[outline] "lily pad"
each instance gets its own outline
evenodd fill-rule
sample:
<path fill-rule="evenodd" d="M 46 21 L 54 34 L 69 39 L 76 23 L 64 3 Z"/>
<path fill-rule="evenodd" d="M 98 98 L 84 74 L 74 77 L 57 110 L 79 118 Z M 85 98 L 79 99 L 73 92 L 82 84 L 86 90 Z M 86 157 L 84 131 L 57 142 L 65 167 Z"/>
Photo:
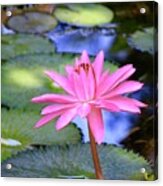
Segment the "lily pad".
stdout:
<path fill-rule="evenodd" d="M 2 135 L 3 140 L 9 141 L 9 139 L 17 143 L 17 145 L 13 145 L 10 143 L 2 143 L 2 160 L 4 160 L 12 155 L 17 153 L 19 151 L 29 148 L 30 145 L 44 145 L 59 144 L 61 145 L 70 143 L 72 144 L 76 143 L 80 141 L 81 137 L 79 130 L 73 125 L 72 124 L 68 126 L 63 130 L 59 132 L 57 132 L 54 126 L 54 121 L 43 127 L 38 129 L 33 128 L 35 124 L 39 119 L 40 117 L 39 113 L 31 112 L 33 111 L 24 112 L 20 110 L 11 110 L 7 111 L 6 109 L 2 109 L 2 122 L 1 126 L 2 130 L 1 137 Z M 18 144 L 19 141 L 19 146 Z"/>
<path fill-rule="evenodd" d="M 27 12 L 21 15 L 16 15 L 10 18 L 7 23 L 10 28 L 18 32 L 25 33 L 43 33 L 48 31 L 54 28 L 57 24 L 57 23 L 56 19 L 52 16 L 44 13 L 38 12 Z"/>
<path fill-rule="evenodd" d="M 13 59 L 9 60 L 4 64 L 2 66 L 2 103 L 7 106 L 11 108 L 19 108 L 27 110 L 38 110 L 41 106 L 30 102 L 31 98 L 40 95 L 44 93 L 53 92 L 57 93 L 58 92 L 64 92 L 60 87 L 54 86 L 52 82 L 45 76 L 43 72 L 48 69 L 52 69 L 58 71 L 56 72 L 63 73 L 65 70 L 65 65 L 74 63 L 74 56 L 70 55 L 56 55 L 58 54 L 48 55 L 41 54 L 39 55 L 29 55 L 17 57 Z M 105 63 L 105 67 L 114 70 L 118 67 L 115 65 L 110 63 Z"/>
<path fill-rule="evenodd" d="M 156 46 L 154 44 L 154 37 L 156 37 L 155 34 L 156 34 L 154 28 L 152 27 L 148 28 L 147 28 L 142 31 L 137 31 L 131 35 L 128 39 L 128 43 L 131 47 L 141 51 L 143 52 L 147 52 L 151 54 L 155 54 L 154 53 L 156 49 Z"/>
<path fill-rule="evenodd" d="M 63 147 L 59 146 L 53 146 L 45 148 L 46 149 L 29 150 L 19 154 L 13 158 L 9 159 L 2 164 L 2 177 L 17 177 L 46 178 L 76 178 L 81 177 L 91 179 L 95 179 L 91 153 L 90 150 L 90 146 L 87 144 L 83 145 L 72 145 Z M 121 148 L 116 147 L 112 146 L 104 146 L 102 145 L 98 147 L 103 173 L 105 179 L 116 180 L 144 180 L 144 175 L 141 171 L 142 168 L 145 169 L 146 173 L 151 173 L 151 169 L 149 165 L 145 159 L 139 155 L 135 154 L 131 151 L 127 151 Z M 9 163 L 11 165 L 11 169 L 7 169 Z"/>
<path fill-rule="evenodd" d="M 39 95 L 40 94 L 51 92 L 62 92 L 61 88 L 58 87 L 53 85 L 52 81 L 51 81 L 44 75 L 44 71 L 48 69 L 53 69 L 61 73 L 62 72 L 63 74 L 65 64 L 70 64 L 73 62 L 74 58 L 70 55 L 47 55 L 41 54 L 39 55 L 33 55 L 21 56 L 14 59 L 12 59 L 8 61 L 4 64 L 2 66 L 2 103 L 5 105 L 9 106 L 11 108 L 20 108 L 28 110 L 34 110 L 40 108 L 40 106 L 36 104 L 34 104 L 30 102 L 31 98 Z"/>
<path fill-rule="evenodd" d="M 101 25 L 111 22 L 113 18 L 113 11 L 110 9 L 102 5 L 94 4 L 70 4 L 64 7 L 58 7 L 54 12 L 55 15 L 58 20 L 64 23 L 67 23 L 73 25 L 90 27 L 94 26 Z"/>
<path fill-rule="evenodd" d="M 1 38 L 1 59 L 4 60 L 15 57 L 19 55 L 34 54 L 44 54 L 53 53 L 55 49 L 54 48 L 53 44 L 48 41 L 48 39 L 43 38 L 43 37 L 30 34 L 14 34 L 10 35 L 2 35 Z"/>

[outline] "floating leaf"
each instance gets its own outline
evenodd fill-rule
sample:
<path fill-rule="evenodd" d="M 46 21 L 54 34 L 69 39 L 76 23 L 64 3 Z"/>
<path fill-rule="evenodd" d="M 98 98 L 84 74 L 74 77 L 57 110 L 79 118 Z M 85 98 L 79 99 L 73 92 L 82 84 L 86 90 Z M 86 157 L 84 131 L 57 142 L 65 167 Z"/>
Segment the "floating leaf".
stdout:
<path fill-rule="evenodd" d="M 143 52 L 147 52 L 151 54 L 154 54 L 155 47 L 154 44 L 154 40 L 155 34 L 154 29 L 155 28 L 152 27 L 144 29 L 144 31 L 137 31 L 131 35 L 128 39 L 128 43 L 132 48 L 136 48 L 136 49 L 141 51 Z"/>
<path fill-rule="evenodd" d="M 70 55 L 59 55 L 55 54 L 51 55 L 43 55 L 39 54 L 39 55 L 22 56 L 12 59 L 8 61 L 2 65 L 2 103 L 7 106 L 11 108 L 20 108 L 28 110 L 35 110 L 41 107 L 37 104 L 33 104 L 30 102 L 31 98 L 40 95 L 44 93 L 53 92 L 61 92 L 62 90 L 58 87 L 54 86 L 50 80 L 45 76 L 43 72 L 48 69 L 52 69 L 57 71 L 62 74 L 65 70 L 65 64 L 72 64 L 74 60 L 74 57 Z M 117 67 L 115 64 L 106 63 L 106 67 L 112 68 L 110 69 L 114 71 Z"/>
<path fill-rule="evenodd" d="M 55 15 L 58 20 L 64 23 L 72 24 L 73 25 L 90 27 L 94 26 L 101 25 L 111 22 L 111 21 L 113 18 L 113 11 L 108 8 L 104 6 L 96 4 L 70 4 L 65 7 L 58 7 L 54 12 Z"/>
<path fill-rule="evenodd" d="M 17 34 L 13 34 L 11 35 L 2 35 L 1 38 L 1 55 L 2 60 L 7 60 L 7 59 L 15 57 L 19 55 L 34 54 L 45 54 L 54 52 L 54 46 L 46 39 L 42 37 L 34 35 Z"/>
<path fill-rule="evenodd" d="M 48 33 L 48 37 L 55 43 L 57 50 L 57 52 L 65 52 L 76 53 L 80 53 L 84 50 L 88 50 L 86 51 L 91 55 L 95 56 L 101 50 L 103 50 L 105 54 L 105 57 L 109 58 L 110 56 L 110 52 L 109 52 L 114 43 L 117 36 L 115 29 L 97 28 L 74 28 L 67 26 L 63 25 L 58 27 L 52 31 Z"/>
<path fill-rule="evenodd" d="M 63 73 L 65 65 L 66 64 L 70 64 L 73 62 L 74 58 L 70 55 L 42 55 L 40 54 L 38 55 L 22 56 L 8 61 L 4 64 L 2 66 L 2 102 L 3 104 L 13 108 L 21 108 L 30 110 L 34 110 L 39 107 L 40 108 L 37 104 L 33 104 L 30 102 L 31 98 L 36 96 L 40 94 L 51 92 L 59 92 L 63 91 L 59 88 L 54 86 L 50 80 L 44 75 L 44 71 L 47 69 L 53 69 L 59 72 Z"/>
<path fill-rule="evenodd" d="M 76 143 L 80 141 L 80 135 L 79 131 L 74 125 L 70 125 L 63 130 L 59 132 L 57 132 L 54 126 L 54 121 L 50 123 L 42 128 L 36 129 L 33 128 L 35 123 L 39 120 L 40 116 L 39 113 L 31 112 L 32 111 L 24 112 L 20 110 L 11 110 L 7 111 L 6 109 L 2 109 L 2 122 L 1 126 L 2 134 L 1 134 L 3 139 L 11 139 L 16 141 L 20 143 L 20 144 L 16 146 L 12 146 L 7 144 L 2 143 L 2 160 L 3 160 L 9 157 L 13 154 L 16 154 L 18 151 L 23 150 L 33 144 L 40 145 L 60 144 Z"/>
<path fill-rule="evenodd" d="M 21 15 L 16 15 L 12 17 L 8 20 L 8 26 L 14 30 L 18 32 L 25 33 L 41 33 L 46 32 L 54 28 L 57 24 L 56 19 L 52 16 L 44 13 L 36 12 L 27 12 Z"/>
<path fill-rule="evenodd" d="M 31 151 L 27 151 L 19 154 L 13 158 L 9 159 L 2 164 L 2 177 L 34 177 L 61 178 L 65 178 L 80 177 L 94 179 L 94 171 L 90 149 L 90 145 L 86 144 L 84 145 L 72 145 L 63 147 L 57 146 L 47 147 L 44 149 L 40 149 Z M 98 146 L 99 156 L 100 154 L 101 165 L 105 179 L 116 180 L 127 180 L 131 179 L 136 180 L 144 180 L 144 175 L 141 171 L 142 168 L 144 168 L 146 172 L 151 173 L 151 169 L 149 165 L 144 158 L 137 155 L 130 151 L 129 152 L 121 148 L 116 147 L 112 146 L 102 146 Z M 9 169 L 6 168 L 9 163 L 13 168 Z"/>

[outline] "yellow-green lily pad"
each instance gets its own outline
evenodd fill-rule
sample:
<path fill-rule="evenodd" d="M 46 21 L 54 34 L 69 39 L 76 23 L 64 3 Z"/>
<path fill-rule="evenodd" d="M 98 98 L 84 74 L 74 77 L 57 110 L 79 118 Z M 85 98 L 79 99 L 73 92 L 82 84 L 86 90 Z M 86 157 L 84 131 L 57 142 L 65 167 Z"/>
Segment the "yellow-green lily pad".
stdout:
<path fill-rule="evenodd" d="M 44 71 L 49 69 L 52 70 L 52 69 L 58 71 L 59 73 L 63 73 L 64 72 L 64 68 L 66 64 L 72 64 L 75 58 L 70 55 L 59 55 L 55 54 L 51 55 L 46 54 L 36 54 L 34 55 L 30 55 L 20 56 L 13 59 L 9 60 L 4 64 L 2 66 L 2 103 L 7 106 L 11 108 L 19 108 L 27 110 L 34 110 L 40 108 L 40 105 L 34 104 L 30 102 L 31 98 L 39 95 L 42 94 L 50 92 L 62 92 L 62 89 L 56 86 L 54 86 L 53 82 L 46 77 L 44 73 Z"/>
<path fill-rule="evenodd" d="M 106 24 L 112 21 L 114 15 L 112 10 L 102 5 L 96 4 L 70 4 L 63 7 L 58 7 L 54 12 L 54 13 L 56 17 L 60 22 L 67 23 L 73 25 L 90 27 L 95 26 Z"/>

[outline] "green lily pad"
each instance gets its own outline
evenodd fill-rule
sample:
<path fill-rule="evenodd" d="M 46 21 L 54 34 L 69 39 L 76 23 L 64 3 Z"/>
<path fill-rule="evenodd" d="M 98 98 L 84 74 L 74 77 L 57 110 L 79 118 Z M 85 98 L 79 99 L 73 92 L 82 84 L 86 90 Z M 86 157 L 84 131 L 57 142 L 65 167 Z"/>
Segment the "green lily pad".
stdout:
<path fill-rule="evenodd" d="M 52 81 L 51 81 L 44 75 L 44 71 L 48 69 L 52 69 L 57 71 L 61 73 L 65 70 L 64 69 L 65 64 L 70 64 L 73 62 L 74 58 L 70 55 L 47 55 L 42 54 L 38 55 L 32 55 L 22 56 L 12 59 L 8 61 L 4 64 L 2 66 L 2 103 L 5 105 L 9 106 L 11 108 L 20 108 L 28 110 L 34 110 L 40 108 L 40 105 L 34 104 L 30 102 L 31 98 L 40 95 L 44 93 L 53 92 L 57 93 L 58 92 L 64 92 L 58 87 L 53 85 Z"/>
<path fill-rule="evenodd" d="M 137 31 L 131 35 L 128 39 L 128 43 L 131 47 L 141 51 L 143 52 L 147 52 L 151 54 L 154 54 L 155 50 L 154 42 L 155 32 L 153 27 L 149 27 L 151 28 L 147 28 L 142 31 Z"/>
<path fill-rule="evenodd" d="M 11 108 L 19 108 L 27 110 L 38 110 L 40 107 L 40 105 L 31 103 L 30 100 L 34 97 L 46 93 L 53 92 L 57 93 L 58 92 L 64 92 L 60 87 L 54 86 L 52 82 L 45 76 L 43 72 L 48 69 L 52 70 L 56 70 L 57 72 L 62 73 L 65 71 L 65 65 L 74 63 L 74 56 L 68 55 L 60 55 L 56 54 L 50 55 L 40 54 L 38 55 L 29 55 L 17 57 L 13 59 L 8 60 L 5 64 L 2 65 L 2 103 L 7 106 Z M 106 62 L 105 67 L 108 68 L 113 72 L 117 67 L 116 65 Z"/>
<path fill-rule="evenodd" d="M 82 178 L 95 179 L 94 172 L 90 147 L 87 143 L 82 145 L 72 145 L 63 147 L 59 146 L 55 146 L 47 147 L 43 149 L 32 150 L 25 151 L 10 159 L 9 159 L 2 164 L 2 177 L 32 177 L 63 178 Z M 141 172 L 142 168 L 146 170 L 146 173 L 151 173 L 151 169 L 149 165 L 145 159 L 139 155 L 135 154 L 131 151 L 127 151 L 121 148 L 116 147 L 112 146 L 107 146 L 99 145 L 98 150 L 99 154 L 104 177 L 105 179 L 116 180 L 144 180 L 144 174 Z M 11 169 L 6 168 L 9 163 L 11 165 Z"/>
<path fill-rule="evenodd" d="M 20 34 L 14 34 L 10 35 L 2 35 L 1 38 L 1 59 L 4 60 L 15 57 L 19 55 L 34 54 L 44 54 L 53 53 L 55 49 L 52 43 L 46 39 L 42 37 L 34 35 Z"/>
<path fill-rule="evenodd" d="M 101 25 L 111 22 L 113 18 L 113 11 L 108 8 L 104 6 L 96 4 L 70 4 L 65 7 L 58 7 L 54 12 L 54 13 L 56 17 L 59 21 L 73 25 L 90 27 L 94 26 Z"/>
<path fill-rule="evenodd" d="M 17 146 L 10 143 L 2 143 L 2 160 L 4 160 L 12 155 L 17 153 L 17 152 L 25 149 L 30 147 L 30 145 L 43 145 L 60 144 L 60 145 L 79 142 L 81 140 L 81 136 L 79 131 L 75 126 L 71 124 L 68 126 L 63 130 L 59 132 L 56 131 L 55 126 L 54 128 L 55 123 L 54 121 L 41 128 L 37 129 L 33 128 L 35 124 L 40 118 L 40 114 L 39 113 L 31 112 L 33 111 L 24 112 L 20 110 L 11 110 L 7 111 L 6 109 L 2 109 L 2 121 L 1 128 L 2 132 L 1 135 L 3 139 L 7 141 L 9 139 L 17 142 Z"/>
<path fill-rule="evenodd" d="M 57 24 L 57 23 L 56 19 L 52 16 L 44 13 L 38 12 L 27 12 L 21 15 L 16 15 L 10 18 L 7 23 L 9 27 L 15 31 L 23 33 L 43 33 L 48 31 L 54 28 Z"/>

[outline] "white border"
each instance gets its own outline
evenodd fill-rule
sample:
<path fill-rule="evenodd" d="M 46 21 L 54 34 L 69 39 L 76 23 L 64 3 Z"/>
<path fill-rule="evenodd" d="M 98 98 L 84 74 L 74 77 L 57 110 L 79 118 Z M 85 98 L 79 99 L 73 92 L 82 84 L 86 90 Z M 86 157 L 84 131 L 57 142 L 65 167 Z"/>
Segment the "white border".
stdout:
<path fill-rule="evenodd" d="M 3 186 L 3 185 L 8 186 L 23 186 L 21 185 L 27 186 L 35 184 L 39 184 L 39 186 L 45 186 L 43 185 L 50 186 L 55 185 L 59 186 L 63 185 L 70 186 L 77 186 L 75 185 L 82 186 L 106 186 L 110 185 L 117 186 L 121 185 L 122 186 L 138 186 L 136 185 L 148 186 L 158 184 L 156 185 L 162 186 L 163 184 L 163 178 L 162 180 L 161 175 L 163 172 L 162 168 L 163 162 L 163 153 L 163 149 L 162 149 L 160 144 L 162 143 L 163 139 L 163 135 L 161 134 L 163 127 L 163 114 L 159 114 L 159 176 L 159 180 L 152 182 L 129 181 L 112 181 L 108 180 L 104 181 L 90 180 L 67 180 L 47 179 L 42 179 L 14 178 L 0 178 L 0 184 Z M 35 0 L 1 0 L 0 4 L 2 5 L 7 4 L 30 4 L 53 3 L 57 3 L 76 2 L 107 2 L 110 0 L 77 0 L 79 1 L 71 0 Z M 162 86 L 163 88 L 163 83 L 160 83 L 163 78 L 163 52 L 160 52 L 159 55 L 159 85 L 158 83 L 159 89 L 159 102 L 163 103 L 163 101 L 161 95 L 163 95 L 163 91 Z M 161 46 L 163 42 L 163 25 L 160 20 L 162 20 L 163 16 L 163 1 L 161 0 L 156 0 L 159 4 L 159 49 L 162 48 Z M 159 106 L 159 113 L 161 113 L 162 107 L 160 103 Z M 126 0 L 117 0 L 117 2 L 121 2 Z M 116 0 L 111 0 L 111 2 L 116 2 Z M 134 0 L 130 0 L 130 2 L 132 1 L 136 1 Z"/>

